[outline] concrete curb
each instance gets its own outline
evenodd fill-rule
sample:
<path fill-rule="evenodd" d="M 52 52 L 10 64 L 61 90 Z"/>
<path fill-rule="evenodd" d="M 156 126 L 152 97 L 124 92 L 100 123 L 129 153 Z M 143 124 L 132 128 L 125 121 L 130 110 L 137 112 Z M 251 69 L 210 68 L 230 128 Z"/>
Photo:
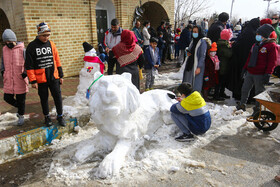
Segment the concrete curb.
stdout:
<path fill-rule="evenodd" d="M 0 163 L 4 163 L 2 162 L 18 157 L 19 155 L 23 155 L 27 153 L 31 152 L 35 149 L 37 149 L 41 146 L 50 144 L 53 139 L 58 139 L 62 137 L 64 133 L 70 133 L 74 131 L 74 127 L 78 125 L 78 122 L 76 118 L 71 118 L 70 120 L 66 120 L 66 127 L 60 127 L 55 125 L 51 127 L 42 127 L 34 129 L 31 130 L 11 137 L 0 140 Z"/>

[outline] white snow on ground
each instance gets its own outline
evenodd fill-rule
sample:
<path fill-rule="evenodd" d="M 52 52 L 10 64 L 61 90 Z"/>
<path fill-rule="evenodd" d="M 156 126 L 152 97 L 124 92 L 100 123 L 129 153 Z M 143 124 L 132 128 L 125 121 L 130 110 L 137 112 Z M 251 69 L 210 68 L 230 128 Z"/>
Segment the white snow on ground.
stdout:
<path fill-rule="evenodd" d="M 176 141 L 173 139 L 181 133 L 175 124 L 171 124 L 165 123 L 159 119 L 163 116 L 159 115 L 153 121 L 153 127 L 158 126 L 159 128 L 148 131 L 138 138 L 132 139 L 131 146 L 125 157 L 124 164 L 118 173 L 115 173 L 113 177 L 103 180 L 111 184 L 121 180 L 127 181 L 134 180 L 136 176 L 145 178 L 150 172 L 158 176 L 162 176 L 171 172 L 176 172 L 180 170 L 191 173 L 193 168 L 204 168 L 213 166 L 206 166 L 205 162 L 200 160 L 192 160 L 190 154 L 194 148 L 203 147 L 221 135 L 234 135 L 242 129 L 242 132 L 250 132 L 254 126 L 252 123 L 246 123 L 246 118 L 250 113 L 235 110 L 235 106 L 218 105 L 211 103 L 207 103 L 212 119 L 212 126 L 206 134 L 196 137 L 195 141 L 189 143 Z M 53 157 L 53 162 L 49 171 L 49 176 L 68 185 L 76 185 L 95 178 L 95 174 L 99 167 L 100 163 L 111 150 L 93 150 L 96 139 L 93 139 L 101 132 L 96 128 L 91 127 L 86 130 L 82 129 L 78 135 L 73 135 L 70 139 L 65 137 L 59 141 L 57 139 L 52 147 L 58 150 L 62 145 L 66 147 Z M 75 155 L 81 148 L 86 155 L 95 152 L 86 162 L 77 162 Z M 146 91 L 146 95 L 142 93 L 142 101 L 145 101 L 145 97 L 149 97 Z M 118 113 L 118 109 L 114 103 L 113 108 Z M 169 77 L 169 74 L 161 76 Z M 145 102 L 150 103 L 149 99 Z M 127 90 L 122 87 L 121 90 Z M 110 101 L 106 104 L 110 105 Z M 218 169 L 223 171 L 223 168 Z M 262 132 L 255 132 L 257 134 Z M 113 141 L 112 139 L 107 141 Z"/>
<path fill-rule="evenodd" d="M 212 117 L 212 125 L 209 131 L 204 135 L 196 137 L 195 141 L 189 143 L 183 142 L 178 142 L 173 139 L 180 134 L 179 130 L 175 124 L 167 125 L 162 123 L 160 128 L 150 136 L 146 135 L 135 143 L 139 145 L 137 146 L 127 155 L 125 165 L 121 168 L 120 173 L 112 178 L 106 179 L 105 181 L 112 183 L 122 180 L 134 180 L 136 175 L 140 173 L 144 176 L 151 172 L 156 175 L 161 176 L 170 172 L 175 172 L 179 170 L 187 171 L 191 172 L 192 168 L 196 168 L 198 167 L 205 168 L 205 162 L 197 160 L 190 159 L 190 153 L 193 148 L 205 146 L 216 138 L 222 135 L 233 135 L 237 133 L 239 128 L 250 131 L 254 126 L 246 121 L 247 112 L 235 111 L 235 107 L 222 106 L 210 103 L 207 103 Z M 76 135 L 71 135 L 71 137 L 65 137 L 61 140 L 56 140 L 52 146 L 52 148 L 57 149 L 66 146 L 66 148 L 54 157 L 52 165 L 49 171 L 49 177 L 53 177 L 57 180 L 64 182 L 68 185 L 75 185 L 92 179 L 94 173 L 94 169 L 98 166 L 100 162 L 105 155 L 105 153 L 101 152 L 90 160 L 90 161 L 83 164 L 78 163 L 73 160 L 73 157 L 75 145 L 70 144 L 84 142 L 84 146 L 89 141 L 98 133 L 97 129 L 92 127 L 85 130 L 83 129 Z"/>
<path fill-rule="evenodd" d="M 17 118 L 16 113 L 12 113 L 6 112 L 8 113 L 2 114 L 0 116 L 0 130 L 6 130 L 6 128 L 16 125 L 17 125 L 18 117 Z M 27 120 L 29 119 L 29 115 L 24 115 L 24 119 Z"/>

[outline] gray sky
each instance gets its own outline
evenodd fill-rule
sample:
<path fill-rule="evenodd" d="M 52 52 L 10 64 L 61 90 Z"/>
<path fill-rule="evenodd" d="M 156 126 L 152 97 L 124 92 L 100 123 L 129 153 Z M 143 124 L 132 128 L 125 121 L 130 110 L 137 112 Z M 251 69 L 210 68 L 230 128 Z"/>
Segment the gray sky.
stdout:
<path fill-rule="evenodd" d="M 267 9 L 268 2 L 267 1 L 259 0 L 234 0 L 233 9 L 233 17 L 240 18 L 244 20 L 248 20 L 257 17 L 263 18 Z M 232 0 L 210 0 L 211 2 L 210 6 L 209 13 L 213 13 L 216 11 L 218 14 L 222 12 L 226 12 L 230 14 Z M 271 3 L 274 1 L 271 1 L 270 8 L 270 10 L 274 10 L 278 9 L 279 12 L 280 10 L 280 0 L 279 1 L 278 3 Z"/>

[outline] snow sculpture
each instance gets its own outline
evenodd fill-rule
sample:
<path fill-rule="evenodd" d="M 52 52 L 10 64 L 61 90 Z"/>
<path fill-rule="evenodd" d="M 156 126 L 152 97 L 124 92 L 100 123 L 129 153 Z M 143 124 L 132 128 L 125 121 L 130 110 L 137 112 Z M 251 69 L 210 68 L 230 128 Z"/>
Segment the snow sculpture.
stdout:
<path fill-rule="evenodd" d="M 90 105 L 91 117 L 100 132 L 89 142 L 77 146 L 77 151 L 75 154 L 74 159 L 80 162 L 84 162 L 88 160 L 101 152 L 107 151 L 111 151 L 102 161 L 95 173 L 96 177 L 103 178 L 112 177 L 113 175 L 118 173 L 125 161 L 126 157 L 130 151 L 135 151 L 136 142 L 145 135 L 151 135 L 163 124 L 171 124 L 172 121 L 169 110 L 171 106 L 175 101 L 170 99 L 166 94 L 171 92 L 164 90 L 153 90 L 140 95 L 138 90 L 131 82 L 131 73 L 124 73 L 121 75 L 103 76 L 92 86 L 92 95 L 90 99 Z M 99 78 L 101 74 L 98 71 L 95 75 L 95 79 Z"/>
<path fill-rule="evenodd" d="M 84 66 L 81 70 L 79 74 L 79 84 L 75 96 L 71 96 L 67 98 L 63 101 L 64 103 L 63 108 L 65 116 L 66 115 L 76 117 L 80 116 L 84 114 L 87 115 L 89 110 L 88 105 L 89 101 L 86 97 L 86 92 L 89 87 L 93 81 L 94 79 L 94 73 L 99 72 L 103 73 L 104 69 L 104 65 L 98 57 L 94 48 L 92 48 L 92 49 L 86 52 L 85 51 L 84 62 Z"/>

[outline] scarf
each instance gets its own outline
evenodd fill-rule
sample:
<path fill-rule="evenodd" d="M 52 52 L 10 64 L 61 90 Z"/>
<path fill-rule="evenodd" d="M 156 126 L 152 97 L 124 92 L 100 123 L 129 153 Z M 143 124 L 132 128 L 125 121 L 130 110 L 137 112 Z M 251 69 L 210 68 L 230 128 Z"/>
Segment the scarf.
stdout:
<path fill-rule="evenodd" d="M 187 61 L 186 68 L 187 71 L 191 71 L 193 67 L 194 63 L 195 52 L 196 47 L 199 40 L 204 37 L 203 32 L 202 34 L 202 30 L 200 26 L 194 26 L 193 30 L 194 28 L 198 28 L 198 32 L 199 34 L 197 38 L 193 38 L 192 42 L 192 46 L 190 50 L 191 56 L 189 56 Z"/>
<path fill-rule="evenodd" d="M 259 50 L 266 42 L 259 42 L 255 43 L 255 44 L 252 49 L 252 51 L 248 65 L 248 67 L 255 67 L 257 62 Z"/>
<path fill-rule="evenodd" d="M 133 32 L 129 30 L 123 30 L 122 34 L 121 35 L 121 40 L 119 44 L 112 48 L 112 50 L 117 60 L 120 65 L 120 67 L 123 67 L 137 60 L 142 53 L 142 50 L 140 46 L 135 42 L 135 36 Z"/>
<path fill-rule="evenodd" d="M 215 68 L 215 70 L 219 70 L 219 66 L 220 62 L 217 55 L 213 56 L 211 56 L 209 55 L 211 59 L 214 64 Z"/>
<path fill-rule="evenodd" d="M 100 71 L 103 75 L 104 71 L 104 66 L 103 62 L 98 58 L 100 57 L 94 56 L 96 57 L 89 56 L 85 56 L 84 59 L 84 61 L 94 63 L 99 63 L 100 65 Z"/>

